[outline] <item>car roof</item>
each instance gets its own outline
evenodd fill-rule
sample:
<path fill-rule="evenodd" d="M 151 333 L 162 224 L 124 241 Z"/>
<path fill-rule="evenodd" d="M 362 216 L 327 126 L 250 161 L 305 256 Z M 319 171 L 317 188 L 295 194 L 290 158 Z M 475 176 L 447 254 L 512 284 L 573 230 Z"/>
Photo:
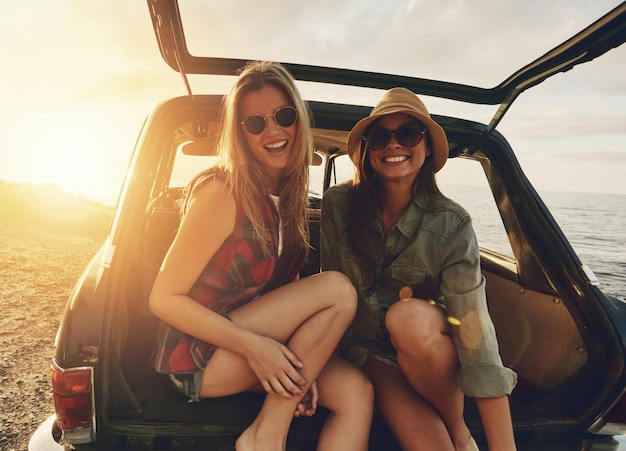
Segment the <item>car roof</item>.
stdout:
<path fill-rule="evenodd" d="M 607 13 L 538 58 L 521 63 L 520 67 L 500 81 L 497 85 L 487 88 L 468 84 L 410 76 L 337 67 L 331 67 L 281 61 L 297 80 L 324 83 L 335 85 L 382 89 L 403 86 L 421 95 L 433 96 L 478 105 L 499 105 L 490 122 L 488 132 L 492 131 L 500 121 L 514 100 L 524 91 L 559 73 L 568 71 L 578 65 L 594 59 L 626 41 L 626 1 Z M 147 0 L 155 33 L 162 57 L 170 67 L 186 76 L 193 74 L 206 74 L 226 76 L 234 76 L 249 59 L 193 54 L 188 48 L 180 9 L 177 0 Z M 224 15 L 213 18 L 213 21 L 232 21 L 232 27 L 238 27 L 242 18 Z M 210 26 L 210 18 L 206 18 L 206 26 Z M 219 15 L 220 11 L 214 11 L 214 15 Z M 415 47 L 425 44 L 418 42 Z"/>

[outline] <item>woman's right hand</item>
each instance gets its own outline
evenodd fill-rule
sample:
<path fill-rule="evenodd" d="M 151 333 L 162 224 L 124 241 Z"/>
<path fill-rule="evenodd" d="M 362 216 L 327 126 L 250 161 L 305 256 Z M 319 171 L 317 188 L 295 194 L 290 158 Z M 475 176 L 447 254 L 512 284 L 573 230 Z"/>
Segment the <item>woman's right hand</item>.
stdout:
<path fill-rule="evenodd" d="M 314 415 L 316 411 L 319 398 L 319 393 L 317 385 L 317 382 L 313 382 L 307 392 L 298 404 L 294 413 L 294 417 L 298 417 L 307 416 L 309 417 Z"/>
<path fill-rule="evenodd" d="M 248 363 L 258 378 L 266 393 L 273 393 L 284 397 L 290 399 L 304 394 L 303 387 L 308 383 L 298 370 L 303 368 L 304 365 L 296 355 L 288 349 L 288 347 L 269 337 L 260 337 L 254 348 L 247 357 Z"/>

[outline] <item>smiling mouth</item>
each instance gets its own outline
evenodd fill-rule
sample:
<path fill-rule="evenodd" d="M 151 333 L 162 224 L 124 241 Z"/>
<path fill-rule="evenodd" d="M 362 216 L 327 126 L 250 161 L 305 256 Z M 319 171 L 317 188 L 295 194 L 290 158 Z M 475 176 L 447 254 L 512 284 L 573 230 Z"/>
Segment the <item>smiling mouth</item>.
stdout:
<path fill-rule="evenodd" d="M 409 157 L 405 155 L 401 155 L 403 156 L 391 156 L 383 158 L 383 162 L 388 163 L 399 163 L 405 161 L 409 159 Z"/>
<path fill-rule="evenodd" d="M 265 145 L 264 147 L 270 152 L 274 152 L 282 150 L 285 148 L 288 142 L 287 140 L 282 140 L 277 142 Z"/>

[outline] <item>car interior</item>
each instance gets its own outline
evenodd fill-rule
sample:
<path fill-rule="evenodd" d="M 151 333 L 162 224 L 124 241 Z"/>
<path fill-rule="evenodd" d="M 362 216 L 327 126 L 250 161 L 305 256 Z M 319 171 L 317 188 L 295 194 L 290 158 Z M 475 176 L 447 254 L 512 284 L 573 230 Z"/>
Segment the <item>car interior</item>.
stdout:
<path fill-rule="evenodd" d="M 157 423 L 161 434 L 171 425 L 185 423 L 193 431 L 236 435 L 254 418 L 262 400 L 261 395 L 245 394 L 190 403 L 174 389 L 167 376 L 156 372 L 148 365 L 159 320 L 149 311 L 148 298 L 152 284 L 165 254 L 174 237 L 180 219 L 179 206 L 186 182 L 197 172 L 215 161 L 218 97 L 196 96 L 195 104 L 207 122 L 204 135 L 197 137 L 198 123 L 194 108 L 188 99 L 182 98 L 161 107 L 163 113 L 154 120 L 162 135 L 154 139 L 149 171 L 157 171 L 152 187 L 135 195 L 134 205 L 144 207 L 133 242 L 119 244 L 125 260 L 125 284 L 111 313 L 114 326 L 110 344 L 120 358 L 111 360 L 107 370 L 113 377 L 109 378 L 108 422 L 120 425 L 139 421 Z M 593 364 L 583 333 L 584 322 L 558 286 L 529 243 L 524 222 L 529 219 L 521 216 L 514 206 L 524 201 L 522 192 L 511 192 L 514 180 L 503 179 L 507 155 L 500 155 L 502 144 L 495 138 L 474 150 L 469 144 L 478 134 L 474 125 L 452 118 L 436 117 L 448 134 L 450 145 L 450 160 L 467 160 L 481 168 L 507 235 L 513 255 L 506 255 L 483 246 L 480 240 L 482 269 L 486 280 L 488 304 L 495 325 L 504 364 L 518 373 L 519 381 L 510 399 L 517 432 L 543 418 L 566 427 L 576 423 L 577 405 L 564 397 Z M 340 181 L 334 161 L 344 155 L 347 132 L 355 122 L 369 112 L 362 107 L 345 108 L 338 115 L 332 104 L 310 103 L 315 121 L 316 153 L 311 171 L 318 185 L 310 190 L 309 228 L 312 248 L 303 276 L 319 271 L 320 200 L 324 190 L 330 185 Z M 324 412 L 295 422 L 291 437 L 306 436 L 306 431 L 320 426 Z M 466 420 L 472 430 L 480 429 L 480 420 L 472 399 L 466 399 Z M 389 431 L 378 420 L 372 434 L 384 441 L 389 439 Z M 546 402 L 563 396 L 562 403 Z"/>

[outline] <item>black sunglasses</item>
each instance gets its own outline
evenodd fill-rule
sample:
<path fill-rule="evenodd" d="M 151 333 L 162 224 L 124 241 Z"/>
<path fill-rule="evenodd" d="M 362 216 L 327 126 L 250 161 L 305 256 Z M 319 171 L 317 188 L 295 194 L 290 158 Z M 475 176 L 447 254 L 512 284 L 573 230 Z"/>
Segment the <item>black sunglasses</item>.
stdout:
<path fill-rule="evenodd" d="M 241 122 L 245 130 L 252 135 L 257 135 L 263 132 L 266 126 L 266 119 L 268 116 L 272 116 L 276 124 L 284 129 L 291 126 L 296 122 L 297 116 L 297 111 L 295 107 L 291 106 L 284 106 L 279 108 L 273 113 L 265 115 L 258 114 L 249 116 Z"/>
<path fill-rule="evenodd" d="M 372 150 L 382 150 L 390 141 L 392 136 L 395 136 L 396 140 L 401 146 L 408 147 L 412 147 L 420 143 L 427 131 L 421 124 L 413 123 L 407 123 L 400 126 L 394 131 L 378 126 L 371 128 L 363 138 L 364 143 Z"/>

